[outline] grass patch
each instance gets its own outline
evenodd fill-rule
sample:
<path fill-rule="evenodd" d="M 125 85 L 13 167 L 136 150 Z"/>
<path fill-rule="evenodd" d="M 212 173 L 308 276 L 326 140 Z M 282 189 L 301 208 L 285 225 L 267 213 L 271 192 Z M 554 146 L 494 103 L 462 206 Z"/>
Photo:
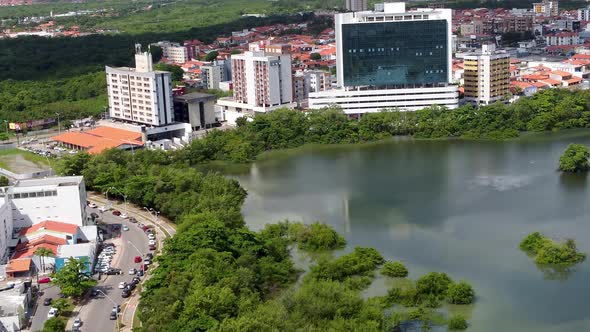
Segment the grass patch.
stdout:
<path fill-rule="evenodd" d="M 10 149 L 6 150 L 0 150 L 0 167 L 12 171 L 18 171 L 13 168 L 11 164 L 13 160 L 15 155 L 20 155 L 26 160 L 36 165 L 41 167 L 45 167 L 49 166 L 49 164 L 46 157 L 40 156 L 30 152 L 17 149 Z"/>

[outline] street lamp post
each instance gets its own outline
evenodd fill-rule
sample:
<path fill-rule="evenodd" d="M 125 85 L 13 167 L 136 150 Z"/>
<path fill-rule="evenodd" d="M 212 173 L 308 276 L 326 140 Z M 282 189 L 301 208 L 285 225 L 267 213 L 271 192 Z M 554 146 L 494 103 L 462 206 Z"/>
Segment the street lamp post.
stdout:
<path fill-rule="evenodd" d="M 115 187 L 111 187 L 108 189 L 112 189 L 115 190 L 120 194 L 122 195 L 124 199 L 125 212 L 126 216 L 128 211 L 127 209 L 127 205 L 126 196 L 128 195 L 126 195 L 118 189 Z"/>
<path fill-rule="evenodd" d="M 96 290 L 101 293 L 108 299 L 112 302 L 115 307 L 119 306 L 118 305 L 116 302 L 105 293 L 101 290 L 97 288 Z M 120 331 L 119 320 L 118 318 L 117 321 L 117 331 Z M 119 314 L 117 310 L 117 312 L 117 317 Z"/>
<path fill-rule="evenodd" d="M 60 119 L 60 113 L 58 112 L 54 113 L 57 115 L 58 125 L 58 132 L 59 136 L 61 134 Z"/>

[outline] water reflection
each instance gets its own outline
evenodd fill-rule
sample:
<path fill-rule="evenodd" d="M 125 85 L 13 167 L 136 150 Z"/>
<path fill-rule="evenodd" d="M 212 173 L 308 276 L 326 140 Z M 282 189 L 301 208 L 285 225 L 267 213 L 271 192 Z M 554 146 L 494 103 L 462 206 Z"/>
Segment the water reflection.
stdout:
<path fill-rule="evenodd" d="M 584 173 L 562 173 L 560 176 L 560 183 L 563 188 L 568 191 L 574 193 L 581 193 L 587 191 L 587 181 L 588 175 L 585 171 Z"/>
<path fill-rule="evenodd" d="M 545 280 L 566 281 L 576 270 L 574 266 L 558 265 L 550 265 L 536 264 L 537 268 L 542 272 Z"/>

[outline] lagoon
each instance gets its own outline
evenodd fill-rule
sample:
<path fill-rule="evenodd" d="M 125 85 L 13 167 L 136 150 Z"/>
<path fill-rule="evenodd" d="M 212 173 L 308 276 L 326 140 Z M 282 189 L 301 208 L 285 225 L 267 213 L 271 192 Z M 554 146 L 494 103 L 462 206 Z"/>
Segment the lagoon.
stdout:
<path fill-rule="evenodd" d="M 267 223 L 287 219 L 308 222 L 319 220 L 330 224 L 348 239 L 348 249 L 357 246 L 376 247 L 387 259 L 404 261 L 413 280 L 430 271 L 446 272 L 455 280 L 467 279 L 477 291 L 476 305 L 460 309 L 469 317 L 470 331 L 590 331 L 590 315 L 585 300 L 590 294 L 590 262 L 586 261 L 572 269 L 556 275 L 543 272 L 518 247 L 520 240 L 532 231 L 539 231 L 555 239 L 574 238 L 581 252 L 590 252 L 590 177 L 575 174 L 563 175 L 556 171 L 559 156 L 570 142 L 590 145 L 590 131 L 578 130 L 554 134 L 528 135 L 513 141 L 499 142 L 400 139 L 364 145 L 307 147 L 293 151 L 277 153 L 251 165 L 248 171 L 236 177 L 249 193 L 243 208 L 247 224 L 254 229 L 260 229 Z M 386 278 L 378 278 L 367 291 L 367 295 L 383 295 L 392 282 Z"/>

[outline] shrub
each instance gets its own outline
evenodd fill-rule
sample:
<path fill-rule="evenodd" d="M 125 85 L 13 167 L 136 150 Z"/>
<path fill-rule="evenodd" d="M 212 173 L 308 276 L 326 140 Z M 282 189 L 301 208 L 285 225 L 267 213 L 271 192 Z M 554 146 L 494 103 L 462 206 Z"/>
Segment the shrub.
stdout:
<path fill-rule="evenodd" d="M 530 234 L 522 240 L 519 246 L 521 250 L 522 250 L 536 254 L 547 241 L 547 240 L 542 234 L 538 232 L 535 232 Z"/>
<path fill-rule="evenodd" d="M 468 328 L 468 324 L 464 316 L 460 315 L 454 315 L 449 318 L 448 322 L 448 326 L 450 330 L 464 330 Z"/>
<path fill-rule="evenodd" d="M 589 149 L 585 146 L 580 144 L 570 144 L 566 149 L 562 155 L 559 160 L 559 170 L 566 172 L 572 172 L 587 171 L 589 167 L 588 158 L 590 158 L 590 153 Z"/>
<path fill-rule="evenodd" d="M 289 224 L 289 232 L 292 238 L 298 243 L 300 248 L 304 250 L 314 251 L 331 250 L 343 247 L 346 243 L 345 239 L 332 228 L 331 226 L 317 222 L 310 225 L 305 225 L 301 223 Z"/>
<path fill-rule="evenodd" d="M 451 284 L 448 289 L 448 299 L 450 303 L 455 304 L 469 304 L 473 303 L 475 297 L 475 293 L 471 285 L 464 281 L 457 283 Z"/>
<path fill-rule="evenodd" d="M 439 299 L 446 297 L 447 292 L 449 287 L 452 283 L 452 279 L 448 275 L 444 273 L 435 272 L 431 272 L 419 278 L 416 283 L 416 289 L 419 296 L 425 298 L 429 295 L 432 295 Z"/>
<path fill-rule="evenodd" d="M 397 262 L 386 262 L 382 268 L 381 271 L 382 274 L 391 277 L 396 277 L 403 278 L 408 276 L 408 272 L 407 268 L 402 264 L 404 263 L 399 262 L 395 261 Z"/>
<path fill-rule="evenodd" d="M 578 252 L 574 239 L 569 239 L 564 243 L 559 243 L 544 236 L 538 232 L 533 232 L 520 242 L 520 249 L 536 255 L 535 256 L 534 261 L 539 264 L 543 264 L 570 265 L 578 263 L 586 259 L 586 254 Z"/>

